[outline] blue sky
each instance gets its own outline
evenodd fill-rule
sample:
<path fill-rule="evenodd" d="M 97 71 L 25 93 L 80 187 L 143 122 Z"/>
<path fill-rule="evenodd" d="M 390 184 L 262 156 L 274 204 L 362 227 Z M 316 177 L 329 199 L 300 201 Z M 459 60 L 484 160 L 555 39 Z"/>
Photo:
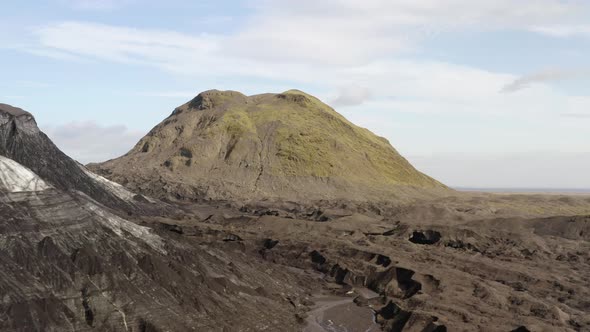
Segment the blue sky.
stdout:
<path fill-rule="evenodd" d="M 394 146 L 421 170 L 452 186 L 490 187 L 590 188 L 590 62 L 590 4 L 586 1 L 540 0 L 443 0 L 328 0 L 160 1 L 118 0 L 47 0 L 3 3 L 0 8 L 0 101 L 32 111 L 41 127 L 66 152 L 82 162 L 101 161 L 125 153 L 137 140 L 181 104 L 205 89 L 229 89 L 251 94 L 283 91 L 295 87 L 320 97 L 356 123 L 388 138 Z"/>

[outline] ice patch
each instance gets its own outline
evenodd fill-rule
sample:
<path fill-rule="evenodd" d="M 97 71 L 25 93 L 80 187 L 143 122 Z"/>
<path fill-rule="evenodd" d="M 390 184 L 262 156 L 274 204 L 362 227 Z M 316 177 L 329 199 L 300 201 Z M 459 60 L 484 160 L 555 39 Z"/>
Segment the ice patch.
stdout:
<path fill-rule="evenodd" d="M 53 188 L 45 182 L 37 175 L 29 169 L 13 160 L 0 155 L 0 190 L 11 192 L 34 192 Z"/>
<path fill-rule="evenodd" d="M 108 212 L 96 205 L 90 203 L 85 206 L 86 208 L 98 216 L 101 223 L 121 237 L 125 236 L 125 232 L 143 241 L 149 246 L 163 254 L 167 254 L 164 248 L 164 242 L 162 238 L 155 234 L 153 234 L 150 228 L 138 225 L 130 221 L 126 220 Z"/>
<path fill-rule="evenodd" d="M 118 197 L 125 201 L 132 201 L 135 194 L 128 190 L 120 184 L 116 183 L 96 174 L 89 171 L 85 167 L 81 166 L 82 170 L 90 177 L 101 185 L 110 192 L 114 194 Z"/>

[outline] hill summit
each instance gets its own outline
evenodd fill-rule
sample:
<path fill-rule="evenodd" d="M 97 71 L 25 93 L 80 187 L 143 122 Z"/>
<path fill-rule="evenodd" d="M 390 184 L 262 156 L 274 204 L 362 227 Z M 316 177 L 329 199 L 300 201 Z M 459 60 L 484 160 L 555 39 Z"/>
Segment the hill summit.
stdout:
<path fill-rule="evenodd" d="M 418 171 L 392 147 L 387 140 L 351 123 L 333 109 L 316 98 L 298 90 L 291 90 L 278 94 L 264 94 L 247 96 L 239 92 L 210 90 L 202 93 L 187 103 L 175 109 L 170 116 L 154 128 L 128 154 L 90 168 L 133 189 L 156 196 L 186 199 L 202 198 L 243 200 L 264 198 L 294 200 L 344 199 L 361 200 L 392 195 L 409 190 L 447 188 L 442 184 Z"/>

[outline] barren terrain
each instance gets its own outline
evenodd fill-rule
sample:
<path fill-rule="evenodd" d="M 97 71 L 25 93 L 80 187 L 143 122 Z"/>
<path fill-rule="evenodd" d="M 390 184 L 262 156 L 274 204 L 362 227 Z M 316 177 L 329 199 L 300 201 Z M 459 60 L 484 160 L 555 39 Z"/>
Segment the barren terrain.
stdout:
<path fill-rule="evenodd" d="M 379 213 L 342 208 L 322 210 L 318 219 L 318 212 L 267 208 L 242 208 L 246 213 L 219 204 L 219 209 L 211 206 L 186 205 L 192 214 L 175 221 L 159 218 L 151 219 L 147 222 L 174 225 L 174 230 L 190 237 L 201 234 L 232 234 L 240 245 L 237 249 L 259 259 L 287 267 L 296 267 L 312 275 L 314 270 L 322 275 L 316 281 L 322 285 L 324 295 L 309 294 L 295 305 L 304 307 L 308 331 L 319 331 L 318 322 L 331 321 L 324 331 L 363 331 L 372 328 L 370 322 L 361 328 L 350 322 L 351 301 L 361 308 L 368 308 L 375 313 L 377 322 L 387 331 L 443 331 L 443 327 L 451 331 L 511 331 L 523 326 L 532 331 L 586 331 L 590 329 L 589 279 L 590 275 L 590 217 L 553 216 L 539 208 L 536 216 L 531 211 L 531 202 L 566 209 L 588 209 L 590 196 L 568 196 L 470 194 L 444 198 L 441 202 L 430 201 Z M 510 211 L 499 213 L 496 209 L 503 205 L 510 201 Z M 481 199 L 480 195 L 487 197 L 478 206 L 472 202 Z M 326 293 L 339 297 L 326 300 Z M 522 210 L 518 210 L 518 202 L 523 202 Z"/>
<path fill-rule="evenodd" d="M 369 154 L 355 153 L 355 158 L 337 166 L 358 171 L 370 164 L 371 174 L 359 174 L 352 182 L 342 178 L 341 170 L 318 168 L 314 161 L 295 154 L 285 159 L 278 149 L 271 158 L 241 153 L 287 146 L 293 148 L 291 139 L 252 143 L 254 130 L 244 138 L 245 150 L 226 149 L 240 145 L 224 132 L 202 136 L 212 132 L 197 126 L 195 141 L 222 142 L 210 148 L 208 156 L 189 154 L 174 142 L 179 137 L 154 134 L 123 158 L 87 168 L 65 155 L 37 127 L 33 116 L 21 109 L 0 105 L 0 331 L 347 331 L 430 332 L 455 331 L 590 331 L 590 195 L 501 194 L 454 191 L 412 168 L 387 142 L 351 124 L 299 91 L 284 95 L 244 96 L 224 93 L 195 98 L 197 107 L 182 112 L 200 112 L 227 96 L 259 105 L 287 107 L 281 111 L 328 115 L 338 129 L 343 125 L 368 142 L 350 145 L 361 150 L 366 143 L 374 150 Z M 206 125 L 221 130 L 216 121 L 235 106 L 233 102 L 213 111 Z M 278 118 L 273 118 L 274 127 L 263 121 L 257 124 L 277 138 Z M 170 141 L 173 151 L 156 144 L 153 137 Z M 385 191 L 374 190 L 380 179 L 372 176 L 386 176 Z M 140 168 L 143 160 L 151 163 L 147 170 L 136 172 L 129 165 Z M 326 143 L 314 133 L 312 143 L 322 148 Z M 165 163 L 171 155 L 175 161 L 191 159 L 191 163 Z M 329 156 L 346 158 L 346 148 Z M 254 171 L 243 162 L 247 159 L 258 164 Z M 392 165 L 374 163 L 376 159 L 392 161 Z M 214 168 L 195 168 L 194 161 Z M 254 109 L 246 115 L 256 117 L 260 109 Z M 202 113 L 189 118 L 200 122 Z M 233 193 L 233 199 L 219 199 Z M 347 197 L 347 187 L 355 192 Z"/>

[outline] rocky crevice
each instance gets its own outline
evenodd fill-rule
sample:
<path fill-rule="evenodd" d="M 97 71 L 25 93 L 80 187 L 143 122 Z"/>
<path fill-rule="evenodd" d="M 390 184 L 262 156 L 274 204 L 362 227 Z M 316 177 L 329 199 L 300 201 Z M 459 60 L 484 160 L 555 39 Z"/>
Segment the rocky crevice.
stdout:
<path fill-rule="evenodd" d="M 85 320 L 88 326 L 93 327 L 94 319 L 94 313 L 90 305 L 90 299 L 87 288 L 83 288 L 81 292 L 82 296 L 82 305 L 84 309 Z"/>
<path fill-rule="evenodd" d="M 421 282 L 415 279 L 416 273 L 412 270 L 396 266 L 391 258 L 381 254 L 350 249 L 337 254 L 341 257 L 347 257 L 345 265 L 341 258 L 333 260 L 319 250 L 311 250 L 306 253 L 304 248 L 294 244 L 287 244 L 281 247 L 275 248 L 271 251 L 265 247 L 265 242 L 261 251 L 261 256 L 265 259 L 280 264 L 294 265 L 303 268 L 309 263 L 316 270 L 324 274 L 326 281 L 330 281 L 348 288 L 366 288 L 380 295 L 380 301 L 370 300 L 371 305 L 379 307 L 379 302 L 383 302 L 382 306 L 375 310 L 376 321 L 387 331 L 401 332 L 408 324 L 418 331 L 446 331 L 446 327 L 431 317 L 420 312 L 402 308 L 408 305 L 408 301 L 423 290 L 423 286 Z M 429 275 L 420 278 L 428 282 L 428 292 L 433 291 L 431 286 L 441 284 L 435 278 Z M 359 305 L 367 305 L 367 300 L 360 297 L 354 301 Z"/>

